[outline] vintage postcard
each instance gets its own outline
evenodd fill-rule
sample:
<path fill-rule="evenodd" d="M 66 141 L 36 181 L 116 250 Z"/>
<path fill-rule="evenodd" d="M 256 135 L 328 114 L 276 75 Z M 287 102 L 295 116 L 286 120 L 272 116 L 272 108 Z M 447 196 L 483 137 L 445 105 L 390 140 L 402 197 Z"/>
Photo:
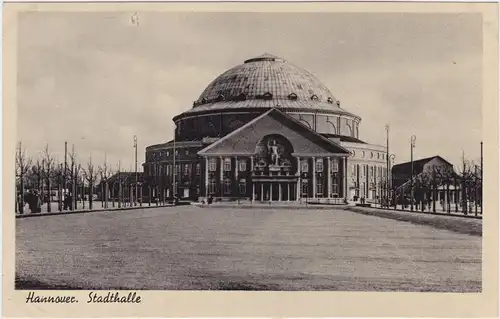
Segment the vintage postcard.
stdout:
<path fill-rule="evenodd" d="M 7 317 L 411 317 L 498 317 L 498 7 L 492 3 L 192 3 L 6 3 L 4 8 L 3 185 L 3 315 Z"/>

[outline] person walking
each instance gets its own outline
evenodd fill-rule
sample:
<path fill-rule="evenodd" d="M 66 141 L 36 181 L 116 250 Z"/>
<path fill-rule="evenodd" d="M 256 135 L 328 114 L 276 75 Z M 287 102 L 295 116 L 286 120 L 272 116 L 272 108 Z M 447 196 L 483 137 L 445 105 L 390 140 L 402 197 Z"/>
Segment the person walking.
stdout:
<path fill-rule="evenodd" d="M 18 209 L 19 214 L 24 214 L 25 199 L 23 195 L 23 194 L 20 193 L 19 192 L 17 201 Z"/>

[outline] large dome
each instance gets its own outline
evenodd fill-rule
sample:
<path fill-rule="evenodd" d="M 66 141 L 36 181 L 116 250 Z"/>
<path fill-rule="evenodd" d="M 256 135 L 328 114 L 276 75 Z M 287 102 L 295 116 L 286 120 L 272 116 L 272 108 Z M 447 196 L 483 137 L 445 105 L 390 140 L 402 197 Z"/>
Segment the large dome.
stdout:
<path fill-rule="evenodd" d="M 339 104 L 327 87 L 313 75 L 307 71 L 292 64 L 281 58 L 267 54 L 247 60 L 242 64 L 228 70 L 213 80 L 193 104 L 193 108 L 188 113 L 220 109 L 273 107 L 330 111 L 337 113 L 348 113 L 339 108 Z"/>

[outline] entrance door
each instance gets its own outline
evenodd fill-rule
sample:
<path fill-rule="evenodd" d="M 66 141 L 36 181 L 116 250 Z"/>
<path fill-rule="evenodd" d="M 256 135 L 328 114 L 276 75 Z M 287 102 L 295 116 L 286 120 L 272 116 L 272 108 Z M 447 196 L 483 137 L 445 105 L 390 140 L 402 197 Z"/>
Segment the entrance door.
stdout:
<path fill-rule="evenodd" d="M 189 188 L 184 188 L 183 191 L 183 197 L 185 198 L 189 198 Z"/>

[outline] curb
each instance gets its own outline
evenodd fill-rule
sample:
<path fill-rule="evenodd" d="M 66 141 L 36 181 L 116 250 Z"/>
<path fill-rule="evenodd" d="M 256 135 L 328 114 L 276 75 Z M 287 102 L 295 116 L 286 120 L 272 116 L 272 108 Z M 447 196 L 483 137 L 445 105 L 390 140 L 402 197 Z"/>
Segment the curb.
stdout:
<path fill-rule="evenodd" d="M 88 213 L 108 212 L 121 211 L 133 210 L 144 209 L 161 208 L 170 207 L 174 207 L 174 205 L 169 205 L 147 206 L 137 206 L 131 207 L 115 208 L 111 208 L 95 210 L 83 210 L 83 209 L 71 211 L 59 212 L 42 213 L 36 214 L 24 214 L 16 215 L 15 218 L 18 219 L 36 217 L 63 215 L 81 214 Z"/>
<path fill-rule="evenodd" d="M 482 216 L 466 215 L 452 214 L 454 213 L 448 214 L 449 213 L 428 212 L 414 211 L 398 209 L 388 209 L 379 207 L 375 207 L 373 206 L 369 207 L 356 206 L 351 208 L 360 209 L 362 210 L 368 208 L 375 209 L 380 211 L 389 212 L 401 212 L 410 213 L 418 215 L 427 215 L 442 216 L 449 217 L 464 218 L 477 219 L 482 220 Z"/>

